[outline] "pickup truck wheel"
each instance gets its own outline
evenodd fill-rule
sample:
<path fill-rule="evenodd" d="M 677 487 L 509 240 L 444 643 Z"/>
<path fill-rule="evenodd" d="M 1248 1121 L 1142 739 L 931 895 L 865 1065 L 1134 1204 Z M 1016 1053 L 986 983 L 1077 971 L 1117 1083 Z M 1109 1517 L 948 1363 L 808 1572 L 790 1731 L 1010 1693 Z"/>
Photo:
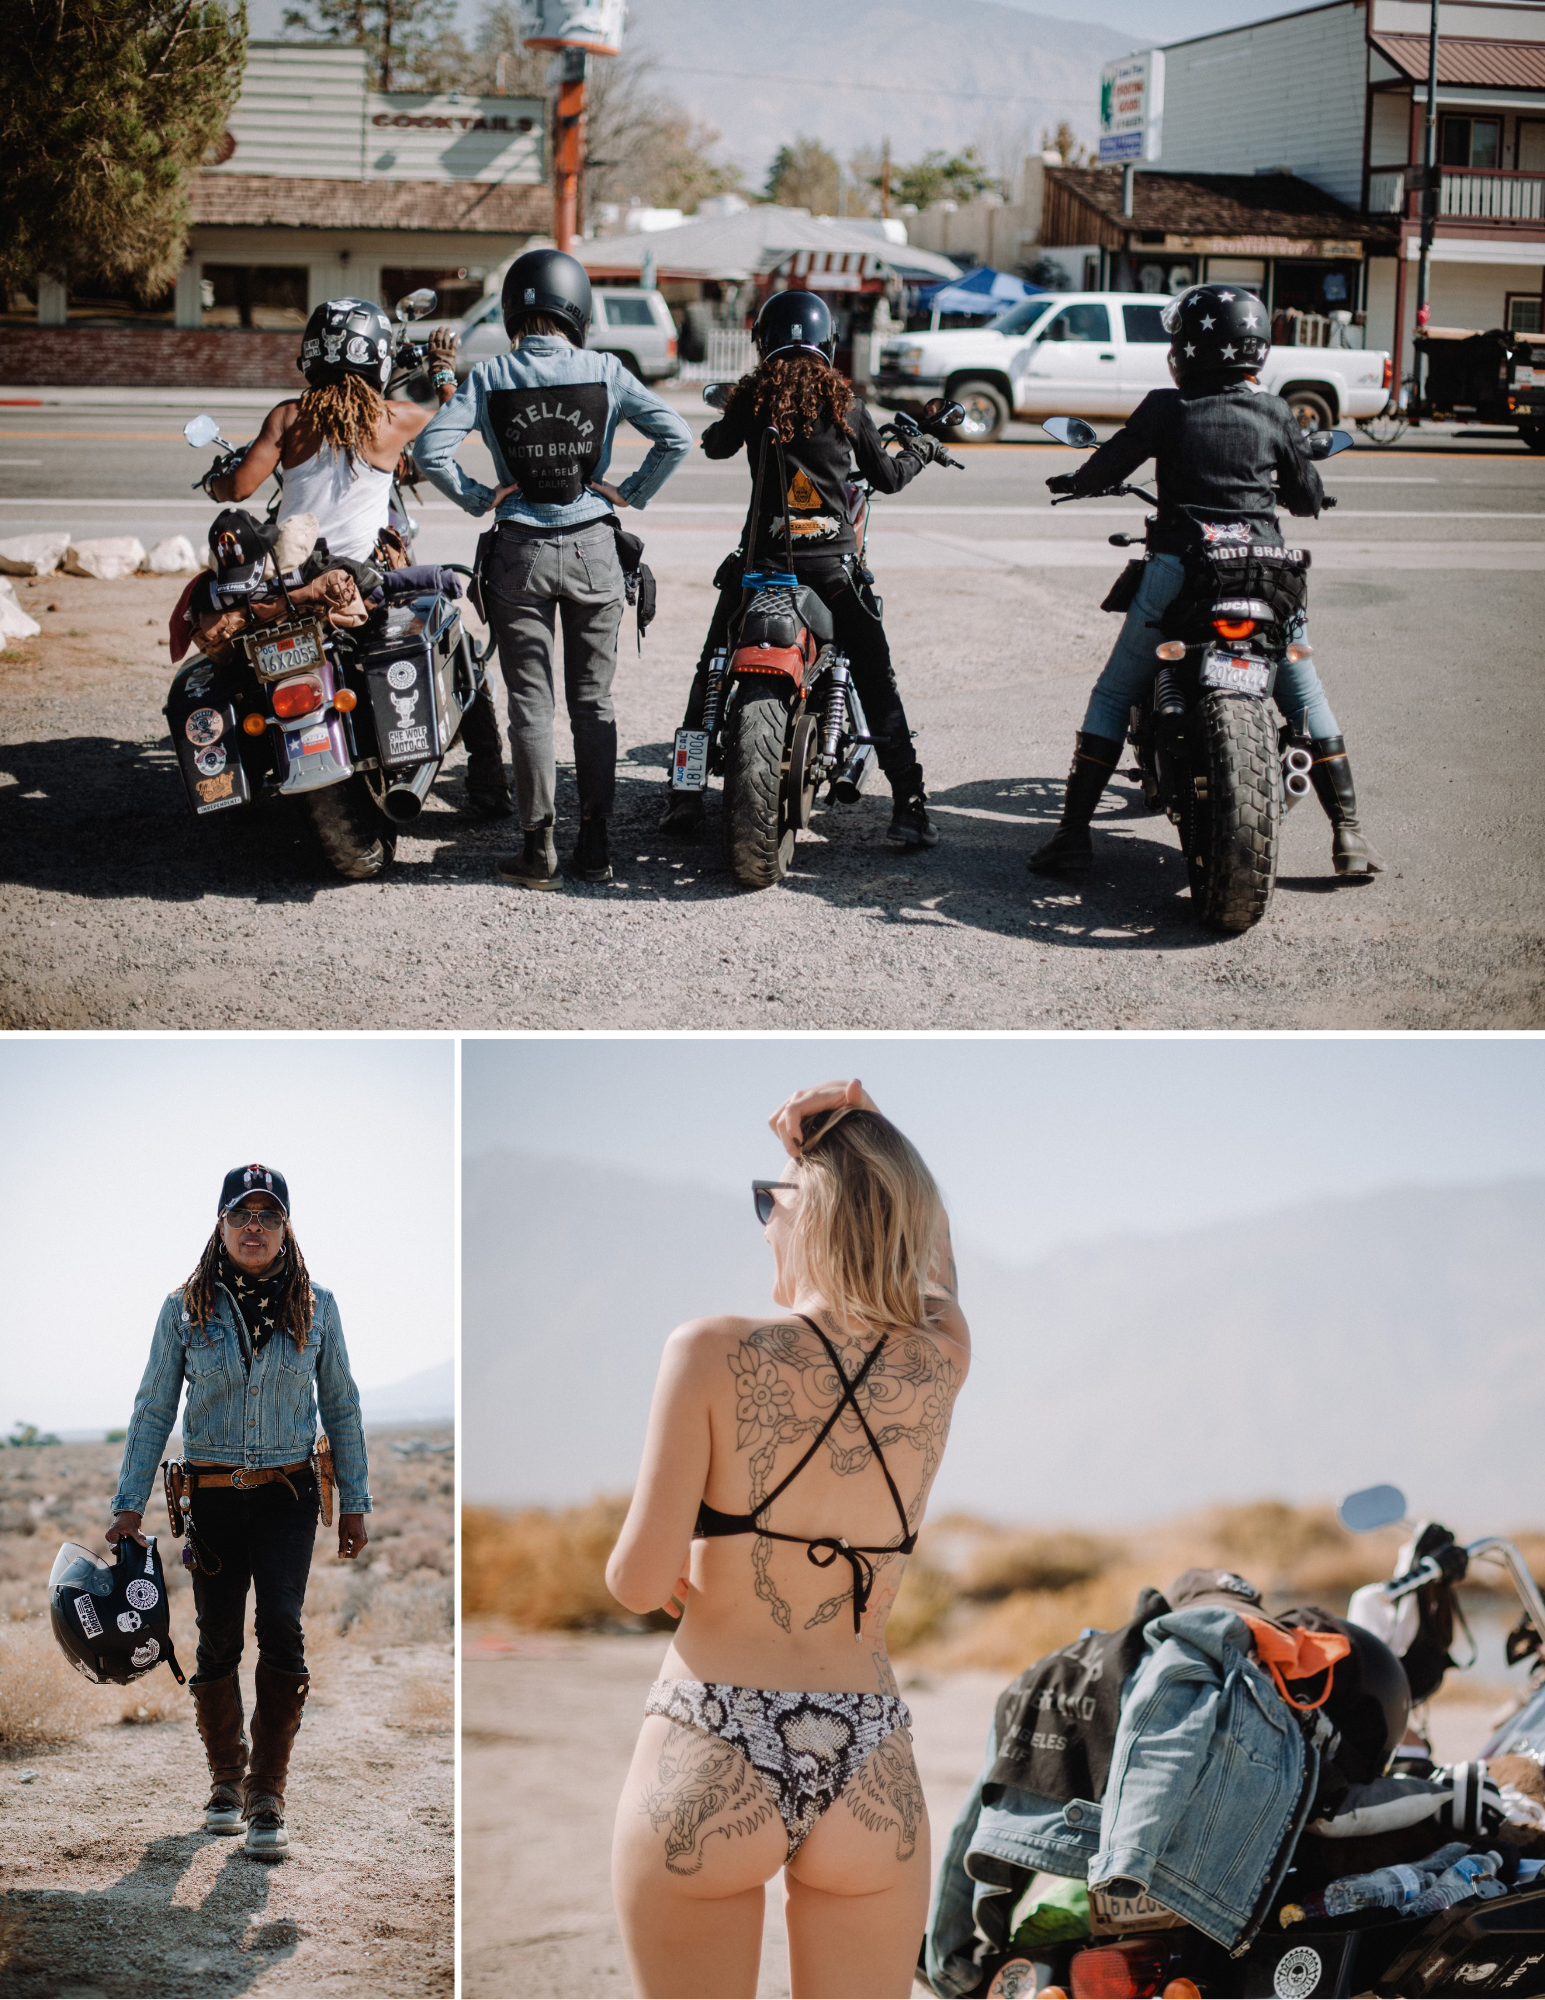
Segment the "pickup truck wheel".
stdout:
<path fill-rule="evenodd" d="M 1305 388 L 1295 388 L 1285 393 L 1285 397 L 1294 418 L 1303 432 L 1329 431 L 1334 428 L 1335 418 L 1330 404 L 1324 396 L 1317 391 Z"/>
<path fill-rule="evenodd" d="M 990 442 L 999 436 L 1009 419 L 1009 406 L 1000 391 L 991 383 L 981 380 L 967 380 L 953 385 L 947 393 L 964 407 L 965 414 L 960 423 L 951 429 L 951 438 L 965 443 Z"/>

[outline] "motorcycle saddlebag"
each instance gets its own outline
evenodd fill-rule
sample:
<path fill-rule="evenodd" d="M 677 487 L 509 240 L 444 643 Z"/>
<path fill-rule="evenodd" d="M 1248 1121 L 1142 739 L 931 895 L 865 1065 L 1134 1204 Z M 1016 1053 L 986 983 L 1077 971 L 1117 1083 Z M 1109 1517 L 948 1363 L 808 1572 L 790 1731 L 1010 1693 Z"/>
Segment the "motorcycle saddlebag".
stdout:
<path fill-rule="evenodd" d="M 383 770 L 414 767 L 440 757 L 450 747 L 475 689 L 462 626 L 449 599 L 436 595 L 424 595 L 388 606 L 381 633 L 362 649 L 361 660 L 369 692 L 371 716 Z"/>
<path fill-rule="evenodd" d="M 237 666 L 221 666 L 197 655 L 175 674 L 164 711 L 190 804 L 196 815 L 202 816 L 250 802 L 251 786 L 240 756 L 241 736 L 234 698 L 240 680 Z"/>
<path fill-rule="evenodd" d="M 1139 559 L 1127 562 L 1099 608 L 1104 612 L 1124 614 L 1132 605 L 1145 573 L 1146 565 L 1144 560 Z"/>
<path fill-rule="evenodd" d="M 1191 627 L 1208 618 L 1212 606 L 1222 600 L 1255 600 L 1268 604 L 1279 627 L 1305 609 L 1310 551 L 1300 548 L 1261 548 L 1227 544 L 1195 551 L 1185 558 L 1185 583 L 1160 620 L 1164 637 L 1192 637 Z"/>

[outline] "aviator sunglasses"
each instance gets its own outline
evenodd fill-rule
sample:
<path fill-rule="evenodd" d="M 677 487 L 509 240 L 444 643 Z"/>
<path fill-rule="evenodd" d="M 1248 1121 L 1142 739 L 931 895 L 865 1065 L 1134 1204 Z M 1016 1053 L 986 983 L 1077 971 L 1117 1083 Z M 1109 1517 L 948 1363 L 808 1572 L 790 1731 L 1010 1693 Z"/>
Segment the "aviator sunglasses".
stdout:
<path fill-rule="evenodd" d="M 224 1211 L 224 1219 L 233 1221 L 240 1225 L 257 1222 L 265 1231 L 272 1232 L 281 1229 L 286 1218 L 280 1210 L 252 1210 L 239 1207 L 233 1207 Z"/>
<path fill-rule="evenodd" d="M 792 1189 L 798 1187 L 797 1183 L 763 1180 L 758 1179 L 751 1182 L 755 1210 L 758 1220 L 764 1227 L 769 1223 L 776 1204 L 775 1190 L 786 1188 Z"/>

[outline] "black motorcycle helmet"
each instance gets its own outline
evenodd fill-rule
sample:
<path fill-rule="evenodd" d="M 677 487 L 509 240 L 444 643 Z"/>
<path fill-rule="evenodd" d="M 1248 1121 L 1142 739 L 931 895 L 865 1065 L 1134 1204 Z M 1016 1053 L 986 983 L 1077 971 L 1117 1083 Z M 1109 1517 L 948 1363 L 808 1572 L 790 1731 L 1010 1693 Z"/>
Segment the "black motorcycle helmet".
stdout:
<path fill-rule="evenodd" d="M 297 365 L 312 388 L 324 386 L 356 373 L 383 390 L 391 374 L 392 326 L 381 306 L 356 297 L 327 300 L 313 311 L 308 320 Z"/>
<path fill-rule="evenodd" d="M 835 336 L 830 310 L 821 298 L 807 291 L 782 291 L 771 294 L 759 313 L 754 326 L 754 340 L 759 355 L 764 362 L 782 353 L 812 353 L 832 364 L 835 349 Z"/>
<path fill-rule="evenodd" d="M 73 1668 L 95 1684 L 127 1685 L 165 1661 L 180 1685 L 186 1683 L 172 1647 L 167 1590 L 155 1536 L 147 1537 L 148 1549 L 126 1536 L 118 1541 L 116 1563 L 110 1564 L 79 1543 L 65 1541 L 56 1557 L 49 1578 L 50 1618 L 54 1636 Z"/>
<path fill-rule="evenodd" d="M 267 564 L 278 534 L 278 525 L 260 521 L 245 508 L 224 508 L 211 523 L 208 540 L 214 567 L 213 588 L 227 604 L 239 598 L 249 597 L 262 588 Z"/>
<path fill-rule="evenodd" d="M 1384 1641 L 1367 1629 L 1315 1607 L 1302 1607 L 1279 1613 L 1277 1622 L 1310 1630 L 1342 1632 L 1351 1641 L 1352 1653 L 1334 1667 L 1332 1689 L 1323 1711 L 1342 1737 L 1335 1762 L 1350 1784 L 1369 1784 L 1384 1773 L 1407 1728 L 1411 1705 L 1410 1686 L 1399 1658 Z M 1324 1684 L 1316 1679 L 1314 1693 Z"/>
<path fill-rule="evenodd" d="M 1210 284 L 1193 287 L 1172 300 L 1162 311 L 1161 324 L 1170 337 L 1169 368 L 1177 385 L 1207 375 L 1242 377 L 1260 367 L 1268 357 L 1270 345 L 1269 315 L 1262 301 L 1250 291 L 1228 285 Z"/>
<path fill-rule="evenodd" d="M 592 294 L 588 272 L 575 257 L 551 248 L 528 251 L 516 259 L 507 271 L 502 288 L 501 307 L 505 331 L 513 341 L 523 316 L 537 312 L 556 318 L 576 347 L 584 348 L 592 310 Z"/>

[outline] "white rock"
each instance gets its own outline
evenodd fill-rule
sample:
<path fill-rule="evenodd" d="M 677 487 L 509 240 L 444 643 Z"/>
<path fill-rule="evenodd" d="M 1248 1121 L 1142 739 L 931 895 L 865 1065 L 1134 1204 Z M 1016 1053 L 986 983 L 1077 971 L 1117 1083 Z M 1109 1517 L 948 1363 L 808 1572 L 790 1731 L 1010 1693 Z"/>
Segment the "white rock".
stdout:
<path fill-rule="evenodd" d="M 163 540 L 152 546 L 140 565 L 142 572 L 164 575 L 194 573 L 200 567 L 198 556 L 190 540 L 186 536 L 178 535 Z"/>
<path fill-rule="evenodd" d="M 70 542 L 68 532 L 47 532 L 0 540 L 0 571 L 22 575 L 47 575 L 57 570 L 64 559 Z"/>
<path fill-rule="evenodd" d="M 0 591 L 0 637 L 31 637 L 41 632 L 41 626 L 24 611 L 12 591 Z"/>
<path fill-rule="evenodd" d="M 146 550 L 137 537 L 125 536 L 70 542 L 65 555 L 64 568 L 70 574 L 93 577 L 99 580 L 114 580 L 134 573 L 145 560 Z"/>

